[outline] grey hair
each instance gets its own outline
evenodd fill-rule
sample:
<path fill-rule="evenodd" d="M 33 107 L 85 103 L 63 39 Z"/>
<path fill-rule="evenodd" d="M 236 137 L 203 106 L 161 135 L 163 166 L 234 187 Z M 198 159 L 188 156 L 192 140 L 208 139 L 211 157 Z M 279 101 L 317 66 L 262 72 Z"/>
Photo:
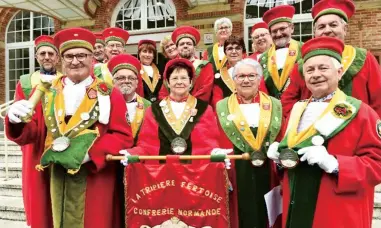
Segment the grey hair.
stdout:
<path fill-rule="evenodd" d="M 343 65 L 336 59 L 332 57 L 330 57 L 331 60 L 333 64 L 335 69 L 337 70 L 343 67 Z"/>
<path fill-rule="evenodd" d="M 228 18 L 224 17 L 224 18 L 217 19 L 214 24 L 214 29 L 216 34 L 218 30 L 218 28 L 220 25 L 225 23 L 226 24 L 230 27 L 230 31 L 234 30 L 233 29 L 233 26 L 231 20 Z"/>
<path fill-rule="evenodd" d="M 232 76 L 233 80 L 235 78 L 237 70 L 242 66 L 250 66 L 254 68 L 261 79 L 263 75 L 263 70 L 259 62 L 255 60 L 250 58 L 246 58 L 246 59 L 241 60 L 237 62 L 233 69 Z"/>

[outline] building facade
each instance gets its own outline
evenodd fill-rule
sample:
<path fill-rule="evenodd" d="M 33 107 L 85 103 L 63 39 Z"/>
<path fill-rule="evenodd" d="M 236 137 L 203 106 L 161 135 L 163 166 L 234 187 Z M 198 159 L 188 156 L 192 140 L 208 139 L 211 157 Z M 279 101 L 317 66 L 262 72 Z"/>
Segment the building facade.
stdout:
<path fill-rule="evenodd" d="M 116 26 L 123 28 L 129 31 L 131 35 L 126 48 L 128 53 L 137 54 L 137 43 L 142 39 L 152 39 L 157 41 L 157 47 L 163 37 L 170 34 L 176 26 L 189 25 L 196 27 L 201 33 L 201 41 L 196 52 L 200 55 L 205 48 L 215 40 L 213 26 L 216 19 L 223 17 L 229 17 L 233 23 L 233 35 L 244 36 L 247 49 L 251 51 L 250 29 L 252 25 L 261 20 L 265 11 L 277 5 L 284 4 L 291 4 L 297 9 L 294 18 L 295 30 L 292 38 L 302 41 L 312 38 L 313 31 L 312 18 L 310 14 L 311 8 L 318 0 L 178 0 L 94 0 L 85 2 L 83 8 L 87 15 L 83 16 L 75 7 L 64 10 L 48 10 L 42 11 L 43 7 L 37 8 L 32 11 L 28 11 L 28 7 L 18 7 L 0 8 L 0 104 L 13 99 L 16 83 L 21 75 L 38 69 L 38 65 L 34 58 L 33 38 L 43 34 L 51 35 L 63 28 L 80 26 L 96 32 L 100 31 L 107 27 Z M 355 0 L 356 8 L 356 13 L 350 21 L 346 42 L 350 44 L 368 49 L 373 52 L 377 59 L 381 62 L 381 0 Z M 159 53 L 157 57 L 158 61 L 164 57 Z"/>

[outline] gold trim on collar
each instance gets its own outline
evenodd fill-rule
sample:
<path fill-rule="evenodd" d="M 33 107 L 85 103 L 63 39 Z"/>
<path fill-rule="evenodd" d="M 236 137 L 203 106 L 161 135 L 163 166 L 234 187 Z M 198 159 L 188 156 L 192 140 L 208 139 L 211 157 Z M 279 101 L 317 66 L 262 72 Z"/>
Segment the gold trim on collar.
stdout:
<path fill-rule="evenodd" d="M 272 108 L 272 103 L 270 97 L 264 93 L 259 91 L 260 99 L 260 113 L 259 124 L 257 133 L 257 137 L 255 137 L 251 130 L 246 120 L 246 119 L 241 110 L 237 99 L 237 95 L 235 93 L 231 95 L 228 99 L 228 106 L 229 114 L 234 116 L 232 120 L 237 129 L 245 140 L 250 146 L 254 151 L 259 151 L 261 148 L 264 140 L 267 134 L 270 127 Z"/>
<path fill-rule="evenodd" d="M 213 57 L 217 70 L 220 70 L 223 66 L 224 68 L 225 63 L 227 62 L 227 58 L 226 55 L 224 56 L 222 60 L 220 60 L 219 55 L 218 46 L 219 48 L 219 43 L 215 43 L 213 47 L 213 52 L 212 50 Z"/>
<path fill-rule="evenodd" d="M 233 94 L 235 91 L 235 85 L 233 80 L 228 71 L 227 67 L 225 65 L 222 69 L 221 67 L 220 73 L 221 71 L 221 78 L 225 84 L 231 91 Z"/>
<path fill-rule="evenodd" d="M 137 100 L 137 104 L 135 116 L 131 123 L 131 126 L 133 134 L 133 138 L 136 138 L 136 136 L 139 130 L 142 123 L 145 111 L 145 109 L 142 97 L 141 98 L 138 94 L 136 98 Z"/>
<path fill-rule="evenodd" d="M 197 103 L 197 99 L 193 96 L 189 95 L 185 105 L 185 108 L 182 113 L 179 119 L 177 119 L 172 109 L 169 97 L 165 98 L 160 104 L 161 107 L 165 117 L 170 126 L 176 133 L 176 134 L 180 135 L 181 133 L 188 121 L 192 121 L 191 118 L 196 114 L 193 112 L 198 112 L 195 108 Z"/>
<path fill-rule="evenodd" d="M 276 49 L 275 44 L 271 46 L 268 52 L 268 59 L 267 61 L 268 69 L 271 77 L 275 85 L 279 92 L 283 89 L 296 62 L 299 50 L 298 42 L 292 39 L 291 39 L 289 48 L 286 60 L 282 70 L 281 76 L 279 76 L 278 70 L 276 62 Z"/>
<path fill-rule="evenodd" d="M 158 69 L 155 64 L 152 63 L 151 66 L 153 69 L 153 79 L 151 83 L 151 81 L 148 74 L 145 71 L 143 65 L 142 66 L 142 71 L 141 76 L 143 80 L 147 85 L 152 93 L 153 92 L 154 92 L 158 83 L 158 82 L 160 78 L 160 74 Z"/>

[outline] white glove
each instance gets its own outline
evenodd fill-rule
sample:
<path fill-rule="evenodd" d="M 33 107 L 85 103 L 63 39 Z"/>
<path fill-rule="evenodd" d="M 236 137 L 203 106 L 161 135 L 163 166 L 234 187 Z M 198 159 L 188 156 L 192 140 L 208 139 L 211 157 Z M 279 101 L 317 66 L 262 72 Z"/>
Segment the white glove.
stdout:
<path fill-rule="evenodd" d="M 316 164 L 327 173 L 331 173 L 336 169 L 338 168 L 338 162 L 336 158 L 332 155 L 328 153 L 328 152 L 324 146 L 309 146 L 311 147 L 306 147 L 299 150 L 298 151 L 298 155 L 303 155 L 300 159 L 301 162 L 307 161 L 309 165 L 313 165 Z"/>
<path fill-rule="evenodd" d="M 211 151 L 211 155 L 222 155 L 220 154 L 226 155 L 234 151 L 232 150 L 234 149 L 225 149 L 219 148 L 215 148 Z M 231 164 L 230 159 L 225 158 L 224 160 L 226 169 L 230 169 L 231 168 Z"/>
<path fill-rule="evenodd" d="M 123 164 L 124 166 L 128 166 L 128 156 L 132 156 L 131 155 L 127 150 L 120 150 L 119 153 L 120 154 L 124 155 L 125 158 L 119 162 L 121 162 L 121 164 Z"/>
<path fill-rule="evenodd" d="M 8 111 L 8 115 L 10 123 L 14 124 L 19 123 L 21 123 L 21 121 L 20 117 L 25 117 L 31 112 L 33 105 L 30 101 L 26 100 L 21 100 L 17 101 L 11 105 Z"/>
<path fill-rule="evenodd" d="M 267 151 L 267 157 L 272 160 L 276 163 L 278 164 L 280 163 L 279 158 L 280 153 L 278 152 L 279 142 L 273 142 L 269 147 Z"/>
<path fill-rule="evenodd" d="M 87 152 L 81 164 L 83 164 L 89 162 L 91 160 L 88 153 Z"/>

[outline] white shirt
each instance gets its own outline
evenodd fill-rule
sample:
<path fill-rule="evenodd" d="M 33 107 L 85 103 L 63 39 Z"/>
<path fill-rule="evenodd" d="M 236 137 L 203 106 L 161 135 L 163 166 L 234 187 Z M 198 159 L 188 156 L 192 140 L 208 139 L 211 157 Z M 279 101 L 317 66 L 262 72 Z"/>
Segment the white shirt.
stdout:
<path fill-rule="evenodd" d="M 181 116 L 185 108 L 186 104 L 186 102 L 180 102 L 170 101 L 171 106 L 172 110 L 174 113 L 177 119 L 179 119 Z"/>
<path fill-rule="evenodd" d="M 136 114 L 137 103 L 139 102 L 132 102 L 128 103 L 127 101 L 126 106 L 127 104 L 128 118 L 129 122 L 133 122 L 134 118 Z M 135 99 L 136 99 L 136 92 L 135 94 L 132 100 Z"/>
<path fill-rule="evenodd" d="M 259 103 L 252 103 L 250 104 L 239 104 L 239 106 L 249 126 L 255 128 L 259 126 L 260 110 L 260 108 Z"/>
<path fill-rule="evenodd" d="M 283 69 L 286 59 L 288 55 L 289 48 L 281 48 L 276 50 L 276 59 L 277 67 L 278 71 L 279 69 Z"/>
<path fill-rule="evenodd" d="M 306 129 L 312 125 L 324 111 L 327 107 L 330 104 L 327 102 L 310 102 L 307 106 L 303 114 L 299 123 L 297 131 L 298 133 Z"/>
<path fill-rule="evenodd" d="M 220 62 L 225 56 L 224 49 L 224 47 L 223 46 L 219 46 L 218 49 L 218 54 Z"/>
<path fill-rule="evenodd" d="M 80 105 L 86 94 L 86 91 L 87 87 L 91 85 L 94 79 L 90 76 L 87 77 L 87 78 L 79 83 L 76 84 L 73 82 L 67 77 L 63 80 L 65 85 L 63 91 L 64 95 L 65 111 L 66 115 L 73 115 L 76 111 Z"/>
<path fill-rule="evenodd" d="M 153 78 L 153 72 L 154 74 L 152 66 L 149 66 L 143 65 L 144 70 L 147 74 L 149 77 Z"/>

